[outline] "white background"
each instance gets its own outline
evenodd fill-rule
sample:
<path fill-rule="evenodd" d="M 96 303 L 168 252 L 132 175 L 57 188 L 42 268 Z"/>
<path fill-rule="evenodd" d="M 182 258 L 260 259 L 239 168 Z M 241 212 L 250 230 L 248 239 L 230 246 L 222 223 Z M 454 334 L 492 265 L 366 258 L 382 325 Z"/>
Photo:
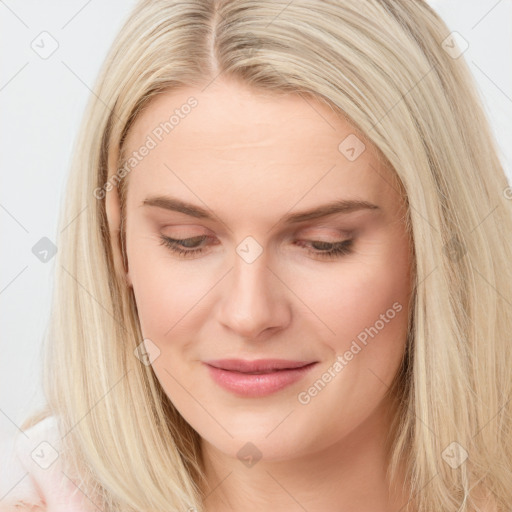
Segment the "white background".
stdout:
<path fill-rule="evenodd" d="M 3 49 L 0 78 L 1 131 L 0 136 L 1 171 L 0 212 L 2 239 L 0 274 L 1 339 L 0 352 L 0 439 L 12 437 L 27 414 L 42 404 L 41 379 L 41 345 L 48 318 L 55 258 L 44 264 L 32 254 L 32 247 L 44 236 L 56 241 L 58 211 L 63 199 L 63 187 L 67 174 L 73 144 L 86 102 L 102 61 L 121 24 L 135 4 L 134 0 L 43 2 L 32 0 L 0 0 L 0 43 Z M 460 33 L 470 44 L 464 55 L 478 81 L 482 97 L 502 151 L 502 156 L 510 180 L 512 165 L 512 51 L 512 0 L 431 0 L 431 4 L 436 8 L 451 29 Z M 48 31 L 58 43 L 58 49 L 47 59 L 41 59 L 30 46 L 42 31 Z"/>

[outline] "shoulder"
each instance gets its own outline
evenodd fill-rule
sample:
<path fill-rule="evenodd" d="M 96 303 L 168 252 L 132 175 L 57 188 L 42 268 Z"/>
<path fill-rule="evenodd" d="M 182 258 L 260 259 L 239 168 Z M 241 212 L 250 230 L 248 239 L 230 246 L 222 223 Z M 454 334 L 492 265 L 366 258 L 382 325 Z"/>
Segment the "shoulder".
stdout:
<path fill-rule="evenodd" d="M 23 432 L 18 432 L 15 437 L 6 443 L 5 451 L 7 464 L 2 464 L 0 488 L 0 512 L 20 511 L 77 512 L 87 512 L 92 509 L 92 502 L 88 501 L 87 497 L 66 475 L 61 466 L 61 438 L 56 418 L 51 416 L 40 421 Z"/>

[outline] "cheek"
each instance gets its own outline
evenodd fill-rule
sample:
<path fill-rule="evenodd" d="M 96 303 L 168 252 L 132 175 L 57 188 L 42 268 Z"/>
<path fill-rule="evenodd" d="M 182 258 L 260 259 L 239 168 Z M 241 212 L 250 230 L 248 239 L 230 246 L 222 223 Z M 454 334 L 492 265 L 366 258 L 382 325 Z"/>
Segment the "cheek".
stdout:
<path fill-rule="evenodd" d="M 410 288 L 407 247 L 403 247 L 403 251 L 381 251 L 373 257 L 355 258 L 349 262 L 332 267 L 331 271 L 317 275 L 313 284 L 305 278 L 295 280 L 298 286 L 303 283 L 300 291 L 296 288 L 297 294 L 302 297 L 316 317 L 320 319 L 319 325 L 324 339 L 337 354 L 342 354 L 350 348 L 354 340 L 363 348 L 356 358 L 366 365 L 373 361 L 386 367 L 388 361 L 392 366 L 400 357 L 405 344 Z"/>
<path fill-rule="evenodd" d="M 174 261 L 166 254 L 165 250 L 154 237 L 131 237 L 127 236 L 127 251 L 129 266 L 129 275 L 135 298 L 142 331 L 145 337 L 157 339 L 162 339 L 166 334 L 170 335 L 173 328 L 186 312 L 186 305 L 197 301 L 197 290 L 194 294 L 193 287 L 181 275 L 179 262 Z"/>

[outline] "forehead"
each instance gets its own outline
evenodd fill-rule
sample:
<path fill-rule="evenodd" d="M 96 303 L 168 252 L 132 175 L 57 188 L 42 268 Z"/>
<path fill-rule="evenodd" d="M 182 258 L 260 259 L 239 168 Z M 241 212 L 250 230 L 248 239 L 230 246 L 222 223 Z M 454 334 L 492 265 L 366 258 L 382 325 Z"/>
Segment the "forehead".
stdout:
<path fill-rule="evenodd" d="M 141 199 L 149 193 L 172 192 L 185 200 L 196 201 L 201 194 L 227 211 L 230 203 L 242 212 L 252 204 L 256 207 L 271 204 L 287 210 L 299 201 L 302 209 L 321 201 L 343 198 L 362 199 L 383 204 L 396 202 L 396 189 L 390 185 L 389 170 L 380 163 L 376 149 L 361 137 L 355 128 L 324 104 L 310 96 L 296 94 L 280 95 L 259 92 L 238 83 L 216 81 L 205 89 L 188 88 L 162 93 L 141 112 L 130 130 L 126 141 L 124 155 L 127 159 L 144 145 L 151 148 L 129 173 L 129 197 Z M 352 148 L 362 153 L 354 160 Z M 206 204 L 215 210 L 215 204 Z M 227 195 L 231 201 L 226 204 Z"/>

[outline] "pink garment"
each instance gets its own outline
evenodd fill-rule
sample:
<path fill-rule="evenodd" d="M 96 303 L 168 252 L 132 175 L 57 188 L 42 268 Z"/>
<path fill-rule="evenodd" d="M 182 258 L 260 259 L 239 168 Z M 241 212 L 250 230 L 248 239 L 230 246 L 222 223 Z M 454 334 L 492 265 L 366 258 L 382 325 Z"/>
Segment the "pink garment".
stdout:
<path fill-rule="evenodd" d="M 62 470 L 60 462 L 60 438 L 56 421 L 54 417 L 48 417 L 24 432 L 19 432 L 7 447 L 6 453 L 1 460 L 2 467 L 0 471 L 0 512 L 28 511 L 37 512 L 41 511 L 54 512 L 98 512 L 99 510 L 85 494 L 68 478 Z"/>

